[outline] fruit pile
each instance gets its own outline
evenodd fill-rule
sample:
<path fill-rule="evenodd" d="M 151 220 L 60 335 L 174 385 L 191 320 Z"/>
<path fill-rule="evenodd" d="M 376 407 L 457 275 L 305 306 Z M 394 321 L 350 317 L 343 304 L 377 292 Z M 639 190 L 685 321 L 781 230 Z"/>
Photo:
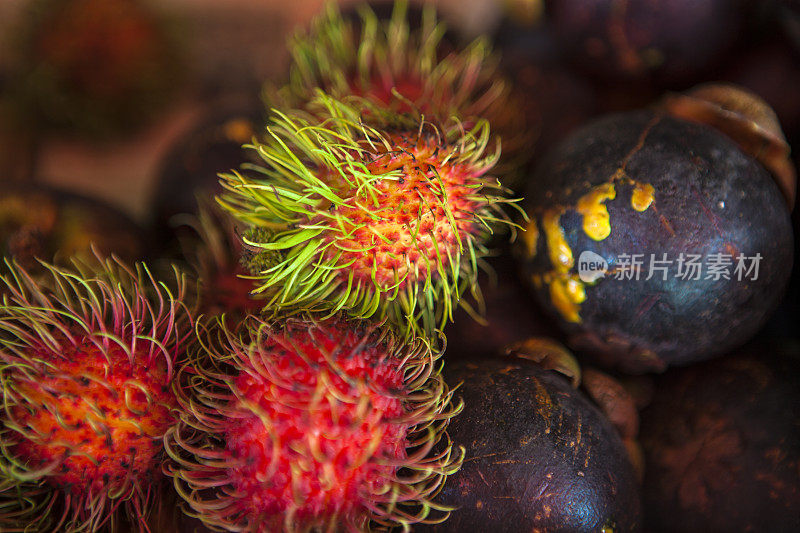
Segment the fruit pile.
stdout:
<path fill-rule="evenodd" d="M 511 15 L 496 36 L 503 60 L 483 36 L 466 45 L 446 30 L 430 4 L 417 10 L 398 0 L 386 16 L 367 6 L 343 14 L 333 3 L 288 42 L 291 62 L 283 84 L 266 83 L 263 108 L 223 110 L 175 146 L 163 164 L 152 235 L 137 232 L 120 214 L 98 210 L 95 221 L 84 199 L 20 187 L 0 198 L 0 249 L 6 257 L 0 278 L 0 531 L 137 532 L 539 531 L 598 532 L 671 531 L 795 531 L 800 529 L 800 351 L 792 212 L 797 178 L 780 121 L 799 131 L 800 112 L 778 99 L 778 114 L 754 91 L 722 82 L 694 85 L 732 50 L 751 5 L 716 0 L 552 2 L 535 29 Z M 774 2 L 757 20 L 800 19 L 787 3 Z M 700 53 L 686 43 L 696 31 L 709 40 Z"/>

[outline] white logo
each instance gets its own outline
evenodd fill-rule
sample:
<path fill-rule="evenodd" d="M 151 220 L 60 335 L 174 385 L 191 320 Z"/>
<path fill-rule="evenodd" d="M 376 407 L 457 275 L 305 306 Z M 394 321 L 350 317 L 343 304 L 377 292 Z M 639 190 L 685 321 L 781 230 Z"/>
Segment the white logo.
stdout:
<path fill-rule="evenodd" d="M 608 270 L 608 262 L 601 256 L 591 251 L 586 250 L 580 254 L 578 262 L 578 273 L 581 280 L 586 283 L 592 283 L 604 277 Z"/>

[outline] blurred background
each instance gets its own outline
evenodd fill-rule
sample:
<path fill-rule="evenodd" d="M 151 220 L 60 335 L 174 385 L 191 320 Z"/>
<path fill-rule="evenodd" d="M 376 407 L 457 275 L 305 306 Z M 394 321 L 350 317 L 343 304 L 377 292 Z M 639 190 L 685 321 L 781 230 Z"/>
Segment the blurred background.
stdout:
<path fill-rule="evenodd" d="M 281 82 L 287 62 L 286 39 L 299 27 L 307 24 L 325 3 L 321 0 L 274 1 L 270 0 L 5 0 L 0 3 L 0 181 L 54 186 L 104 202 L 146 228 L 158 220 L 159 179 L 171 150 L 194 128 L 210 121 L 225 128 L 221 135 L 236 144 L 249 139 L 251 123 L 230 121 L 240 115 L 259 122 L 261 86 L 267 81 Z M 490 36 L 496 49 L 502 53 L 510 79 L 520 89 L 530 132 L 540 141 L 531 153 L 536 155 L 586 119 L 603 112 L 636 108 L 655 100 L 667 89 L 682 89 L 706 80 L 729 79 L 753 88 L 776 109 L 789 139 L 796 135 L 800 114 L 800 102 L 790 89 L 799 86 L 797 5 L 780 0 L 737 0 L 690 2 L 633 2 L 656 5 L 654 19 L 631 10 L 622 17 L 631 46 L 643 42 L 636 58 L 603 22 L 582 20 L 581 2 L 545 2 L 541 0 L 444 0 L 436 2 L 455 42 L 465 42 L 481 33 Z M 656 76 L 643 76 L 637 61 L 665 63 Z M 666 38 L 660 25 L 675 26 Z M 344 11 L 357 2 L 341 2 Z M 696 63 L 685 66 L 683 54 Z"/>
<path fill-rule="evenodd" d="M 276 1 L 272 0 L 1 0 L 0 5 L 0 180 L 55 186 L 105 202 L 147 228 L 158 218 L 153 209 L 159 189 L 158 176 L 172 147 L 206 120 L 225 125 L 227 118 L 260 112 L 260 89 L 266 80 L 281 81 L 287 62 L 286 39 L 322 9 L 323 0 Z M 656 7 L 652 18 L 632 10 L 622 16 L 630 43 L 643 42 L 637 59 L 603 22 L 582 20 L 581 2 L 545 2 L 541 0 L 442 0 L 436 3 L 456 42 L 464 42 L 480 34 L 489 35 L 504 58 L 510 78 L 522 91 L 528 128 L 540 141 L 534 156 L 591 116 L 604 112 L 640 107 L 659 97 L 665 89 L 682 89 L 706 80 L 727 79 L 751 87 L 775 108 L 789 138 L 796 137 L 800 114 L 800 100 L 792 96 L 800 82 L 797 54 L 798 37 L 797 6 L 791 1 L 764 0 L 632 2 Z M 233 141 L 248 140 L 250 133 L 243 122 L 231 122 L 226 132 Z M 665 67 L 655 76 L 641 76 L 636 62 L 664 61 Z M 696 63 L 687 67 L 681 53 Z M 347 0 L 343 10 L 357 3 Z"/>

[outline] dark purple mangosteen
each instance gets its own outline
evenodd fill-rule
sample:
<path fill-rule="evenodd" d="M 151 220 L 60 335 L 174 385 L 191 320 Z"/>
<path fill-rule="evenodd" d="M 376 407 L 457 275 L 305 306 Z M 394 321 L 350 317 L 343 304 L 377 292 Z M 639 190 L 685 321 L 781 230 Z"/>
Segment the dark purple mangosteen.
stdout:
<path fill-rule="evenodd" d="M 448 361 L 443 374 L 448 383 L 461 384 L 457 392 L 464 400 L 464 409 L 449 425 L 448 432 L 454 443 L 465 447 L 466 454 L 462 469 L 448 478 L 437 499 L 439 503 L 457 508 L 443 524 L 414 528 L 420 531 L 460 532 L 473 531 L 623 532 L 640 530 L 641 524 L 639 488 L 625 448 L 614 428 L 598 409 L 563 376 L 529 361 L 507 357 Z"/>
<path fill-rule="evenodd" d="M 800 527 L 800 345 L 783 341 L 783 346 L 754 341 L 735 355 L 686 368 L 672 369 L 658 379 L 653 403 L 641 413 L 640 439 L 646 458 L 644 494 L 647 531 L 685 533 L 715 531 L 736 532 L 762 531 L 777 532 L 797 532 Z"/>
<path fill-rule="evenodd" d="M 11 257 L 26 269 L 35 269 L 38 264 L 37 259 L 59 263 L 67 260 L 76 253 L 89 252 L 92 245 L 103 254 L 115 254 L 128 261 L 144 259 L 145 245 L 143 232 L 139 226 L 118 210 L 97 200 L 51 187 L 4 183 L 0 192 L 0 255 Z"/>
<path fill-rule="evenodd" d="M 800 49 L 794 51 L 785 39 L 771 39 L 748 50 L 732 61 L 722 74 L 723 78 L 751 90 L 763 98 L 774 110 L 787 136 L 791 139 L 800 132 L 800 100 L 792 88 L 800 86 Z"/>
<path fill-rule="evenodd" d="M 745 15 L 744 0 L 557 0 L 548 3 L 550 21 L 559 42 L 576 65 L 600 78 L 617 83 L 651 81 L 671 87 L 695 83 L 735 44 L 743 28 Z"/>
<path fill-rule="evenodd" d="M 531 169 L 545 153 L 590 118 L 596 115 L 600 104 L 595 89 L 590 82 L 579 74 L 572 71 L 562 58 L 559 49 L 547 28 L 524 28 L 507 19 L 495 35 L 495 43 L 502 55 L 501 67 L 513 86 L 511 90 L 525 124 L 525 133 L 518 142 L 522 147 L 517 163 L 524 169 Z M 524 189 L 524 179 L 529 173 L 523 170 L 504 176 L 503 183 L 515 189 Z M 504 151 L 508 139 L 502 137 Z"/>
<path fill-rule="evenodd" d="M 600 363 L 633 372 L 659 371 L 671 364 L 685 364 L 719 355 L 746 342 L 763 324 L 780 301 L 792 267 L 792 231 L 786 199 L 793 198 L 793 175 L 789 171 L 774 179 L 764 167 L 729 138 L 713 128 L 673 117 L 663 109 L 614 115 L 595 121 L 567 139 L 540 165 L 526 194 L 530 221 L 519 246 L 524 273 L 543 306 L 559 321 L 574 348 L 596 355 Z M 688 118 L 698 111 L 684 102 L 679 106 Z"/>
<path fill-rule="evenodd" d="M 172 239 L 176 225 L 173 216 L 198 212 L 198 199 L 210 202 L 221 190 L 218 174 L 238 167 L 250 157 L 249 151 L 243 148 L 260 130 L 261 118 L 265 111 L 259 103 L 254 101 L 250 103 L 230 104 L 210 114 L 175 143 L 164 158 L 160 168 L 157 189 L 154 196 L 154 232 L 156 241 L 166 244 Z"/>
<path fill-rule="evenodd" d="M 481 288 L 483 308 L 470 309 L 474 315 L 479 316 L 479 321 L 461 306 L 455 312 L 454 320 L 443 329 L 447 339 L 446 356 L 448 360 L 455 357 L 464 358 L 479 357 L 487 354 L 498 355 L 503 353 L 508 346 L 534 336 L 552 336 L 559 331 L 557 325 L 541 311 L 518 275 L 516 265 L 510 253 L 504 253 L 488 260 L 489 269 L 479 272 L 479 284 Z"/>

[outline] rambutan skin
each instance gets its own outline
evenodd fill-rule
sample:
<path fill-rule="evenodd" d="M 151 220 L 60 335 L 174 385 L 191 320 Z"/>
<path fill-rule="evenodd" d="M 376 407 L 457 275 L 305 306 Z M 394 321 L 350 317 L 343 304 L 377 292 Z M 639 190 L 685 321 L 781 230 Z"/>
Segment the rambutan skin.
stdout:
<path fill-rule="evenodd" d="M 336 317 L 321 321 L 306 317 L 270 324 L 250 316 L 238 335 L 228 331 L 221 320 L 200 331 L 202 348 L 181 371 L 183 377 L 177 383 L 181 420 L 165 437 L 166 448 L 174 463 L 167 468 L 191 513 L 212 528 L 248 532 L 364 531 L 372 527 L 387 527 L 446 519 L 448 510 L 431 502 L 446 478 L 460 467 L 461 454 L 453 450 L 445 433 L 449 419 L 462 408 L 451 403 L 451 394 L 435 367 L 436 356 L 424 341 L 400 345 L 385 326 Z"/>
<path fill-rule="evenodd" d="M 89 342 L 79 346 L 68 346 L 62 354 L 47 353 L 45 349 L 34 356 L 38 364 L 35 379 L 21 371 L 7 370 L 2 373 L 7 383 L 3 398 L 12 405 L 6 412 L 6 424 L 20 435 L 10 438 L 12 454 L 32 467 L 52 469 L 47 482 L 57 486 L 65 486 L 74 494 L 96 494 L 109 487 L 120 488 L 133 479 L 148 473 L 160 448 L 159 439 L 172 423 L 170 409 L 176 405 L 167 385 L 169 381 L 166 361 L 156 360 L 147 368 L 133 365 L 122 349 L 112 346 L 105 353 Z M 142 353 L 133 353 L 133 360 L 142 360 Z"/>
<path fill-rule="evenodd" d="M 349 226 L 343 236 L 325 235 L 324 241 L 337 243 L 341 262 L 348 263 L 357 283 L 365 283 L 372 279 L 378 285 L 403 289 L 419 278 L 443 275 L 438 270 L 441 256 L 450 258 L 459 255 L 461 240 L 480 239 L 484 230 L 472 213 L 485 208 L 485 200 L 473 194 L 474 189 L 481 187 L 482 169 L 458 162 L 450 163 L 439 155 L 440 146 L 435 137 L 397 134 L 388 134 L 386 146 L 376 146 L 375 152 L 364 158 L 367 172 L 378 177 L 399 171 L 399 177 L 375 182 L 375 204 L 344 205 L 336 209 Z M 333 259 L 335 252 L 328 247 L 325 257 Z M 324 223 L 324 215 L 318 215 L 311 221 Z M 364 247 L 369 247 L 372 253 L 364 253 Z"/>
<path fill-rule="evenodd" d="M 217 200 L 239 220 L 263 231 L 262 239 L 244 239 L 248 247 L 277 252 L 277 260 L 255 272 L 266 307 L 277 317 L 306 312 L 335 313 L 342 310 L 357 318 L 387 319 L 406 338 L 419 333 L 428 336 L 452 319 L 453 307 L 467 291 L 477 293 L 477 264 L 488 252 L 486 244 L 493 232 L 512 223 L 503 208 L 516 205 L 490 171 L 498 155 L 487 151 L 490 130 L 483 120 L 467 132 L 460 123 L 433 124 L 418 116 L 392 114 L 359 98 L 337 100 L 320 92 L 309 112 L 276 113 L 265 140 L 252 145 L 266 165 L 245 176 L 237 172 L 222 175 L 227 193 Z"/>
<path fill-rule="evenodd" d="M 343 15 L 333 1 L 312 23 L 307 30 L 298 31 L 287 45 L 292 58 L 287 84 L 279 89 L 268 84 L 264 92 L 269 107 L 287 108 L 304 107 L 315 99 L 316 91 L 321 90 L 337 98 L 355 95 L 392 112 L 421 114 L 434 121 L 445 122 L 456 116 L 469 129 L 482 119 L 491 125 L 493 143 L 502 138 L 504 151 L 495 172 L 506 186 L 514 185 L 521 177 L 521 167 L 530 155 L 524 151 L 533 140 L 524 115 L 518 112 L 525 97 L 513 89 L 500 67 L 499 55 L 493 53 L 490 41 L 482 36 L 463 47 L 454 46 L 448 37 L 446 25 L 438 18 L 433 3 L 424 3 L 418 11 L 405 0 L 396 0 L 389 18 L 383 18 L 366 3 L 356 6 L 357 15 Z"/>
<path fill-rule="evenodd" d="M 142 264 L 134 270 L 115 260 L 99 259 L 75 265 L 73 271 L 42 263 L 48 279 L 38 282 L 16 264 L 7 263 L 10 274 L 2 279 L 6 291 L 0 309 L 0 380 L 3 408 L 0 412 L 3 428 L 0 434 L 0 470 L 7 483 L 2 498 L 11 502 L 8 512 L 0 511 L 0 528 L 42 531 L 96 531 L 117 524 L 123 517 L 115 511 L 123 503 L 129 519 L 139 531 L 149 531 L 146 522 L 164 460 L 163 435 L 174 422 L 172 411 L 177 404 L 171 389 L 174 369 L 191 329 L 192 316 L 183 302 L 187 283 L 177 274 L 177 292 L 158 282 Z"/>

